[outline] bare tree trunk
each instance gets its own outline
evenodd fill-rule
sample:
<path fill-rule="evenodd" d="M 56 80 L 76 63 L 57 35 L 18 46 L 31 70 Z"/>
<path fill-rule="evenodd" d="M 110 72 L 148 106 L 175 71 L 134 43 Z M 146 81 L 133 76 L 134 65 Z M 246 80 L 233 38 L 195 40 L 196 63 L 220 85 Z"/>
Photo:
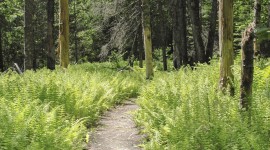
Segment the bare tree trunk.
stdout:
<path fill-rule="evenodd" d="M 146 79 L 152 79 L 154 75 L 153 69 L 152 56 L 152 42 L 151 37 L 150 14 L 150 1 L 148 0 L 142 0 L 142 21 L 143 27 L 144 43 L 145 53 L 146 71 Z"/>
<path fill-rule="evenodd" d="M 188 40 L 187 33 L 187 26 L 186 21 L 187 23 L 186 14 L 186 0 L 179 0 L 179 12 L 180 10 L 179 16 L 180 24 L 179 22 L 180 39 L 180 57 L 182 61 L 182 65 L 187 65 L 188 63 L 187 45 L 187 38 Z"/>
<path fill-rule="evenodd" d="M 59 39 L 60 45 L 59 43 L 60 51 L 60 66 L 64 68 L 67 68 L 69 64 L 69 13 L 68 4 L 68 0 L 60 0 L 60 22 Z"/>
<path fill-rule="evenodd" d="M 261 16 L 260 18 L 261 14 L 261 4 L 260 0 L 255 0 L 254 5 L 254 20 L 255 28 L 260 24 Z M 260 55 L 260 45 L 256 40 L 256 38 L 254 38 L 254 54 L 256 55 Z"/>
<path fill-rule="evenodd" d="M 77 33 L 77 11 L 76 7 L 77 3 L 76 4 L 77 0 L 74 0 L 74 21 L 75 19 L 74 26 L 74 34 L 75 48 L 75 61 L 77 64 L 78 60 L 78 48 Z"/>
<path fill-rule="evenodd" d="M 173 18 L 173 32 L 173 60 L 174 68 L 179 69 L 181 67 L 182 63 L 182 61 L 180 55 L 180 46 L 181 42 L 180 37 L 180 22 L 181 22 L 179 17 L 181 12 L 180 11 L 179 4 L 179 0 L 175 0 L 173 6 L 172 14 Z"/>
<path fill-rule="evenodd" d="M 234 57 L 232 56 L 234 55 L 233 48 L 233 0 L 220 0 L 219 3 L 219 45 L 221 57 L 220 64 L 220 90 L 225 91 L 229 86 L 231 95 L 233 95 L 234 94 L 233 79 L 232 67 L 234 62 L 233 61 Z"/>
<path fill-rule="evenodd" d="M 135 38 L 134 36 L 133 43 L 131 49 L 129 53 L 128 59 L 130 67 L 133 67 L 134 66 L 135 54 L 135 53 L 138 48 L 138 33 L 139 35 L 138 31 L 136 34 L 135 32 Z"/>
<path fill-rule="evenodd" d="M 38 49 L 36 44 L 34 41 L 33 49 L 32 58 L 33 56 L 32 60 L 33 58 L 33 68 L 32 68 L 35 72 L 38 66 L 37 63 L 37 53 Z M 34 21 L 33 28 L 33 37 L 34 35 L 33 39 L 37 39 L 36 38 L 35 36 L 37 35 L 37 27 L 38 23 L 36 18 Z"/>
<path fill-rule="evenodd" d="M 143 35 L 142 30 L 142 25 L 140 25 L 139 28 L 138 38 L 139 52 L 139 67 L 142 68 L 143 68 L 143 55 L 144 51 L 143 44 L 143 38 L 142 33 Z"/>
<path fill-rule="evenodd" d="M 34 1 L 32 0 L 25 0 L 25 6 L 24 23 L 24 71 L 28 69 L 33 69 L 33 59 L 34 45 L 33 22 L 33 13 L 34 15 L 33 7 Z"/>
<path fill-rule="evenodd" d="M 4 71 L 4 66 L 3 53 L 2 39 L 2 26 L 0 26 L 0 71 L 4 72 L 2 71 Z M 1 18 L 0 19 L 2 22 L 2 18 Z M 0 16 L 1 17 L 1 15 Z"/>
<path fill-rule="evenodd" d="M 160 17 L 161 21 L 160 28 L 161 34 L 160 38 L 162 50 L 163 66 L 163 70 L 166 71 L 167 71 L 167 63 L 166 48 L 166 26 L 164 14 L 165 13 L 164 10 L 164 1 L 162 1 L 160 0 L 158 4 L 159 5 L 160 15 L 161 15 Z"/>
<path fill-rule="evenodd" d="M 54 38 L 53 34 L 54 30 L 54 0 L 48 0 L 47 3 L 47 68 L 51 70 L 54 70 L 55 68 L 55 59 L 54 42 Z"/>
<path fill-rule="evenodd" d="M 216 0 L 212 0 L 212 8 L 211 13 L 209 19 L 209 28 L 208 39 L 206 49 L 206 55 L 207 63 L 210 63 L 211 58 L 212 60 L 213 55 L 213 51 L 215 39 L 216 30 L 217 22 L 218 3 L 218 1 Z"/>
<path fill-rule="evenodd" d="M 195 46 L 198 56 L 198 60 L 200 63 L 204 63 L 206 60 L 205 56 L 205 52 L 204 43 L 202 37 L 202 28 L 200 16 L 200 0 L 190 0 L 188 3 L 190 15 L 192 25 L 193 37 Z"/>
<path fill-rule="evenodd" d="M 242 62 L 241 81 L 241 91 L 240 105 L 242 110 L 249 111 L 251 107 L 252 91 L 253 76 L 254 68 L 254 61 L 253 63 L 254 55 L 253 43 L 254 37 L 254 26 L 251 26 L 247 28 L 243 34 L 242 41 Z"/>

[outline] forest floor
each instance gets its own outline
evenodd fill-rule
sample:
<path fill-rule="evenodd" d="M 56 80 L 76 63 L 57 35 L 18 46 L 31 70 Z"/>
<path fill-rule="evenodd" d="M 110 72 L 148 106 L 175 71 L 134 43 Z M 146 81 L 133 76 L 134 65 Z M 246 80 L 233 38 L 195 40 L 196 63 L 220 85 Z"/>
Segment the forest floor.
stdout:
<path fill-rule="evenodd" d="M 91 139 L 88 148 L 90 150 L 138 150 L 142 149 L 139 146 L 140 142 L 142 142 L 143 137 L 144 136 L 139 134 L 139 130 L 137 129 L 135 124 L 133 120 L 132 119 L 132 114 L 130 114 L 139 108 L 135 103 L 134 100 L 136 99 L 131 99 L 123 104 L 118 106 L 114 109 L 111 110 L 104 114 L 99 123 L 99 125 L 96 130 L 91 133 L 90 134 Z"/>

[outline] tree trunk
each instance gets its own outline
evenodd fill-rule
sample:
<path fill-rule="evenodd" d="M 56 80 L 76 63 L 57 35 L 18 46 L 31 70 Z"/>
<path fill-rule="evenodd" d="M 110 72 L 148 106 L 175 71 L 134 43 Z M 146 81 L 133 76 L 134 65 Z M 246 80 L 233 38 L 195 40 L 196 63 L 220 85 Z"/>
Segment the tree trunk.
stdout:
<path fill-rule="evenodd" d="M 204 63 L 206 61 L 205 56 L 205 52 L 204 43 L 202 37 L 202 28 L 200 16 L 200 0 L 190 0 L 188 3 L 190 14 L 191 22 L 192 26 L 192 30 L 195 48 L 197 52 L 198 56 L 198 60 L 200 63 Z"/>
<path fill-rule="evenodd" d="M 136 54 L 135 55 L 137 48 L 138 50 L 138 33 L 139 35 L 138 31 L 136 34 L 135 32 L 135 35 L 131 49 L 129 53 L 128 59 L 130 67 L 133 67 L 134 65 L 135 56 Z"/>
<path fill-rule="evenodd" d="M 232 70 L 234 54 L 233 49 L 233 0 L 220 0 L 219 3 L 219 45 L 221 57 L 220 64 L 220 90 L 225 91 L 229 86 L 231 95 L 235 94 L 234 93 L 233 82 L 233 75 Z"/>
<path fill-rule="evenodd" d="M 143 42 L 143 38 L 142 33 L 143 35 L 142 30 L 142 25 L 140 25 L 139 28 L 138 38 L 139 52 L 139 67 L 142 68 L 143 68 L 143 57 L 144 49 Z"/>
<path fill-rule="evenodd" d="M 54 70 L 55 68 L 55 59 L 54 42 L 54 38 L 53 34 L 54 30 L 54 0 L 48 0 L 47 3 L 47 68 L 51 70 Z"/>
<path fill-rule="evenodd" d="M 2 38 L 2 28 L 0 25 L 0 71 L 3 72 L 4 70 L 3 54 Z M 2 19 L 1 17 L 0 20 Z"/>
<path fill-rule="evenodd" d="M 187 45 L 187 38 L 188 40 L 187 33 L 187 26 L 186 21 L 187 23 L 186 14 L 186 0 L 179 0 L 179 11 L 180 11 L 179 15 L 179 19 L 180 23 L 179 22 L 180 39 L 180 57 L 182 61 L 182 65 L 185 65 L 185 67 L 188 63 Z"/>
<path fill-rule="evenodd" d="M 165 13 L 164 10 L 164 1 L 162 1 L 160 0 L 158 4 L 159 5 L 160 15 L 161 15 L 160 17 L 161 21 L 160 28 L 161 33 L 159 34 L 161 34 L 160 38 L 162 51 L 163 65 L 163 70 L 166 71 L 167 71 L 167 63 L 166 48 L 166 25 L 164 13 Z"/>
<path fill-rule="evenodd" d="M 67 68 L 69 64 L 69 13 L 68 4 L 68 0 L 60 0 L 60 20 L 59 40 L 60 44 L 59 43 L 60 53 L 60 66 L 64 68 Z"/>
<path fill-rule="evenodd" d="M 146 71 L 146 79 L 152 79 L 154 75 L 153 69 L 152 56 L 152 47 L 151 34 L 150 17 L 150 1 L 148 0 L 142 0 L 142 21 L 143 27 L 144 43 L 145 53 Z"/>
<path fill-rule="evenodd" d="M 254 28 L 255 27 L 251 26 L 247 28 L 243 34 L 242 41 L 242 62 L 241 81 L 241 94 L 240 105 L 242 109 L 247 111 L 251 108 L 252 90 L 253 77 L 254 67 L 254 61 L 253 63 L 254 55 L 253 45 L 254 33 Z"/>
<path fill-rule="evenodd" d="M 25 0 L 25 4 L 24 25 L 24 71 L 28 69 L 33 69 L 33 60 L 34 44 L 33 21 L 33 16 L 34 12 L 33 9 L 33 5 L 34 1 L 32 0 Z"/>
<path fill-rule="evenodd" d="M 173 61 L 174 67 L 175 69 L 179 69 L 181 67 L 182 63 L 182 61 L 180 55 L 180 46 L 181 42 L 180 37 L 180 15 L 179 0 L 175 0 L 173 6 L 174 4 L 173 9 L 172 15 L 173 17 L 173 35 Z"/>
<path fill-rule="evenodd" d="M 213 55 L 213 51 L 215 39 L 216 30 L 217 22 L 217 17 L 218 5 L 218 1 L 216 0 L 212 0 L 212 8 L 211 13 L 209 19 L 209 28 L 208 39 L 206 49 L 206 55 L 207 63 L 210 63 L 211 58 L 212 60 Z"/>
<path fill-rule="evenodd" d="M 255 29 L 260 23 L 260 22 L 261 16 L 260 18 L 261 12 L 261 4 L 260 0 L 255 0 L 254 5 L 254 19 Z M 260 55 L 260 45 L 256 40 L 256 38 L 254 38 L 254 54 L 256 55 Z"/>
<path fill-rule="evenodd" d="M 74 3 L 74 21 L 75 19 L 74 26 L 74 34 L 75 48 L 75 62 L 78 63 L 78 48 L 77 33 L 77 11 L 76 7 L 77 3 L 76 4 L 77 0 L 75 0 Z"/>

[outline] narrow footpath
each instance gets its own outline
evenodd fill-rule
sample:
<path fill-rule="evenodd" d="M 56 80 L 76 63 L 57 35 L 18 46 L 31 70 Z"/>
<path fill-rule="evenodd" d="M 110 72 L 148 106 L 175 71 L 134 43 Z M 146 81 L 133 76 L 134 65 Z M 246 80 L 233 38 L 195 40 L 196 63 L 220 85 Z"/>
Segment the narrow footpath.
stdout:
<path fill-rule="evenodd" d="M 134 102 L 134 99 L 131 100 L 126 102 L 122 105 L 116 107 L 116 108 L 109 111 L 101 118 L 99 127 L 97 128 L 95 132 L 91 133 L 90 134 L 91 140 L 89 144 L 89 150 L 138 150 L 142 149 L 139 146 L 139 145 L 143 137 L 143 136 L 139 134 L 139 130 L 137 129 L 132 117 L 131 113 L 139 108 Z"/>

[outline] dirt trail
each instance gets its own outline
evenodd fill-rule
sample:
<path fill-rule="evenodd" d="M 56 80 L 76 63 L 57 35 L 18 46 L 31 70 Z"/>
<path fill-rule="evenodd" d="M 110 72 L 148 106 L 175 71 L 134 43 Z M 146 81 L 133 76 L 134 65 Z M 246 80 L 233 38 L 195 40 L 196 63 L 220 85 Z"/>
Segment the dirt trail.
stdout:
<path fill-rule="evenodd" d="M 132 119 L 132 117 L 130 113 L 135 110 L 139 108 L 138 107 L 134 102 L 135 101 L 131 100 L 126 102 L 122 105 L 118 106 L 114 109 L 108 112 L 102 117 L 100 121 L 100 125 L 95 132 L 90 134 L 91 140 L 89 144 L 89 150 L 138 150 L 142 149 L 137 145 L 139 145 L 143 137 L 142 135 L 139 135 L 139 132 L 135 125 L 135 124 Z"/>

